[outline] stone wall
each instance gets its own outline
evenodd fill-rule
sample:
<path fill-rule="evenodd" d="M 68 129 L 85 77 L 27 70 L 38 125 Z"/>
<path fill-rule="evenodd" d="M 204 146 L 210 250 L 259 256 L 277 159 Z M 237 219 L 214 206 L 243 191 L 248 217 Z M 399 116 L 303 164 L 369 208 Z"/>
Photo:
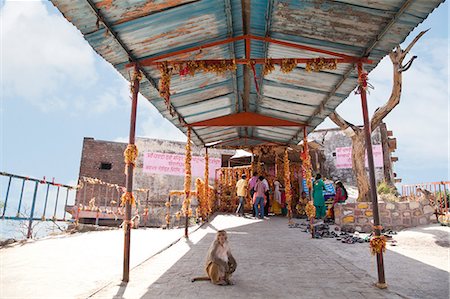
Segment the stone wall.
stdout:
<path fill-rule="evenodd" d="M 436 222 L 436 218 L 434 214 L 434 209 L 429 204 L 428 200 L 423 198 L 419 201 L 403 202 L 379 202 L 379 210 L 381 225 L 386 229 L 400 230 L 405 228 L 428 224 Z M 372 203 L 349 203 L 345 204 L 338 204 L 335 208 L 335 222 L 342 230 L 353 230 L 367 233 L 372 231 L 373 217 Z"/>

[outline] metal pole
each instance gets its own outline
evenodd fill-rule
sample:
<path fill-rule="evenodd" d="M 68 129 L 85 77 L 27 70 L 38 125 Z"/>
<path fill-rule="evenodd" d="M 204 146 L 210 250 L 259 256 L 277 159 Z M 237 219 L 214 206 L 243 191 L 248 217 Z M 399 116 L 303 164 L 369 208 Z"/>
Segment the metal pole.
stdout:
<path fill-rule="evenodd" d="M 125 201 L 124 238 L 124 247 L 123 270 L 123 277 L 122 282 L 129 282 L 130 256 L 130 242 L 131 228 L 129 224 L 131 217 L 131 205 L 130 201 Z M 130 122 L 129 141 L 129 145 L 135 145 L 136 114 L 137 108 L 137 103 L 139 88 L 139 76 L 137 75 L 139 71 L 137 67 L 135 67 L 132 85 L 132 96 Z M 130 162 L 126 166 L 127 171 L 126 176 L 126 192 L 132 192 L 133 184 L 133 174 L 134 166 Z"/>
<path fill-rule="evenodd" d="M 66 188 L 66 196 L 64 209 L 63 216 L 63 221 L 65 221 L 67 204 L 68 200 L 69 190 L 69 188 Z"/>
<path fill-rule="evenodd" d="M 372 200 L 373 210 L 373 216 L 375 236 L 380 236 L 381 234 L 379 213 L 378 209 L 378 205 L 374 162 L 372 145 L 371 134 L 371 130 L 368 113 L 366 90 L 364 88 L 360 88 L 361 99 L 364 124 L 364 128 L 366 145 L 368 162 L 369 169 L 370 185 L 370 195 Z M 387 287 L 385 279 L 384 267 L 383 258 L 383 253 L 377 253 L 377 261 L 378 279 L 378 283 L 376 284 L 378 288 L 385 288 Z M 362 63 L 358 63 L 358 72 L 359 78 L 362 78 L 363 70 Z M 365 85 L 366 81 L 361 83 Z"/>
<path fill-rule="evenodd" d="M 23 179 L 22 188 L 21 186 L 21 191 L 20 195 L 18 208 L 17 213 L 16 217 L 17 216 L 18 217 L 20 216 L 20 212 L 23 196 L 24 187 L 26 179 Z"/>
<path fill-rule="evenodd" d="M 9 194 L 10 188 L 12 177 L 10 176 L 9 178 L 7 190 L 5 199 L 4 206 L 2 214 L 2 217 L 6 216 L 5 215 L 7 205 Z"/>
<path fill-rule="evenodd" d="M 53 220 L 56 220 L 56 215 L 58 202 L 59 196 L 60 187 L 58 185 L 57 190 L 56 199 L 54 211 L 53 218 Z"/>
<path fill-rule="evenodd" d="M 36 200 L 38 187 L 39 182 L 37 181 L 36 180 L 35 185 L 32 204 L 29 220 L 29 224 L 28 227 L 27 238 L 32 238 L 32 225 L 34 213 Z"/>
<path fill-rule="evenodd" d="M 44 208 L 42 216 L 42 219 L 45 220 L 46 218 L 45 213 L 46 215 L 46 210 L 48 199 L 49 190 L 50 184 L 47 184 L 46 194 L 45 199 Z"/>

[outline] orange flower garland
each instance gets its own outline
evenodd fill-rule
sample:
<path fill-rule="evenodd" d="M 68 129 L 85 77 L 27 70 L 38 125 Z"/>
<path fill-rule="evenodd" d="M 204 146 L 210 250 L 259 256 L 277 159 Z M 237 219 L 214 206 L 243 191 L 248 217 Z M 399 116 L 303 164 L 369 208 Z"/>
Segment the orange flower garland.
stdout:
<path fill-rule="evenodd" d="M 307 72 L 312 72 L 310 71 L 318 72 L 325 69 L 334 70 L 337 68 L 337 61 L 336 59 L 324 58 L 320 57 L 311 60 L 306 63 L 306 68 L 305 68 Z"/>
<path fill-rule="evenodd" d="M 284 155 L 284 180 L 285 186 L 286 202 L 288 206 L 288 218 L 291 219 L 292 217 L 292 199 L 291 184 L 290 173 L 289 160 L 288 151 L 286 148 Z"/>
<path fill-rule="evenodd" d="M 189 127 L 188 126 L 187 135 L 186 151 L 185 158 L 185 171 L 184 192 L 185 197 L 182 208 L 187 218 L 188 217 L 193 214 L 190 208 L 190 204 L 191 190 L 190 191 L 191 183 L 191 158 L 192 160 L 191 151 L 191 128 Z"/>
<path fill-rule="evenodd" d="M 386 249 L 386 238 L 383 236 L 375 236 L 373 237 L 372 237 L 369 244 L 372 256 L 380 253 L 384 253 Z"/>

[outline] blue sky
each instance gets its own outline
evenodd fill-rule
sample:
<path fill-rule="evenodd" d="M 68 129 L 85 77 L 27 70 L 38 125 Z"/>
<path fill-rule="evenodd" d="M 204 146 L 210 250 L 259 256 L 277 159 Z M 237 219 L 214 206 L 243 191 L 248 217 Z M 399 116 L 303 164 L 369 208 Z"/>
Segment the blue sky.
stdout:
<path fill-rule="evenodd" d="M 93 51 L 77 29 L 64 19 L 51 3 L 37 2 L 6 2 L 1 4 L 1 140 L 0 170 L 35 177 L 55 177 L 58 182 L 74 184 L 78 176 L 83 137 L 87 136 L 102 140 L 126 141 L 129 128 L 129 85 L 112 67 Z M 386 120 L 398 141 L 396 171 L 405 183 L 413 183 L 449 179 L 449 114 L 448 81 L 448 4 L 444 3 L 422 24 L 417 28 L 407 40 L 411 40 L 421 29 L 432 28 L 414 48 L 413 53 L 419 57 L 408 72 L 404 73 L 403 93 L 401 103 Z M 137 124 L 137 135 L 141 136 L 185 141 L 184 135 L 162 117 L 146 100 L 140 97 Z M 385 102 L 390 94 L 392 72 L 389 60 L 385 58 L 369 78 L 376 89 L 369 95 L 369 105 L 371 111 Z M 337 109 L 344 118 L 357 124 L 361 123 L 359 98 L 351 96 Z M 320 128 L 335 127 L 328 119 Z"/>

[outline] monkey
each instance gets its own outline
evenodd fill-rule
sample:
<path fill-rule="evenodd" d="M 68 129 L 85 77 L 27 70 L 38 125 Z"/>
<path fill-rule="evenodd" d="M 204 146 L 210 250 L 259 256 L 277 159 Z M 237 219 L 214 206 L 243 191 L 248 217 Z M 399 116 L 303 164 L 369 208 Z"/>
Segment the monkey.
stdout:
<path fill-rule="evenodd" d="M 208 252 L 206 261 L 205 270 L 208 276 L 192 278 L 191 282 L 203 280 L 205 281 L 208 280 L 217 285 L 229 285 L 233 284 L 231 280 L 231 275 L 236 269 L 237 265 L 236 261 L 231 253 L 229 245 L 227 238 L 227 234 L 225 230 L 221 230 L 217 232 L 215 239 L 212 243 L 210 247 Z"/>

